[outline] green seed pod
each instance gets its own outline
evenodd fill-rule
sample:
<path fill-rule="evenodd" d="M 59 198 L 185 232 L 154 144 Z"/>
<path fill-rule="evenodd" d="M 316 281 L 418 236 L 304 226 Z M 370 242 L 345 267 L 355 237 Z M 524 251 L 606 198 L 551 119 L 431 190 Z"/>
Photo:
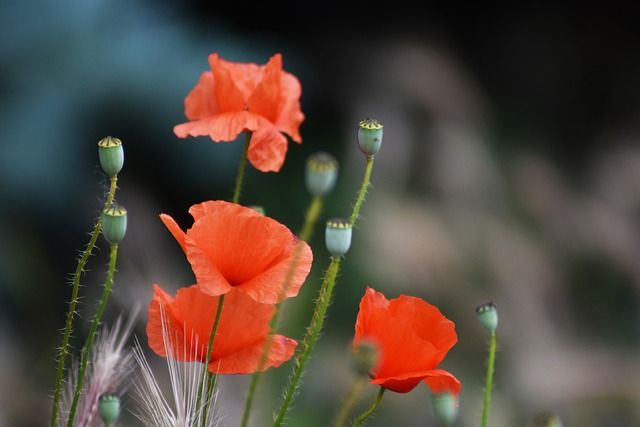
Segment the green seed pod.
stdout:
<path fill-rule="evenodd" d="M 331 254 L 332 256 L 337 257 L 344 255 L 349 249 L 352 237 L 352 225 L 350 220 L 342 218 L 335 218 L 327 221 L 325 231 L 325 242 L 327 249 Z"/>
<path fill-rule="evenodd" d="M 383 125 L 376 120 L 368 118 L 359 122 L 357 138 L 360 150 L 368 157 L 372 157 L 379 151 L 383 137 Z"/>
<path fill-rule="evenodd" d="M 99 415 L 101 419 L 106 426 L 112 426 L 119 416 L 120 412 L 120 399 L 116 396 L 108 395 L 104 395 L 99 398 Z"/>
<path fill-rule="evenodd" d="M 122 207 L 112 205 L 104 210 L 102 216 L 103 225 L 102 226 L 102 231 L 105 237 L 110 244 L 117 244 L 123 239 L 126 233 L 127 223 L 127 211 Z"/>
<path fill-rule="evenodd" d="M 450 393 L 444 393 L 434 394 L 432 401 L 433 414 L 438 424 L 444 427 L 453 425 L 453 424 L 457 418 L 459 409 L 456 396 Z"/>
<path fill-rule="evenodd" d="M 563 427 L 563 423 L 558 415 L 552 412 L 546 412 L 535 415 L 530 425 L 533 427 Z"/>
<path fill-rule="evenodd" d="M 325 152 L 318 152 L 313 154 L 307 159 L 305 175 L 305 182 L 307 190 L 314 196 L 324 196 L 333 190 L 337 180 L 338 168 L 338 163 L 334 156 Z"/>
<path fill-rule="evenodd" d="M 498 324 L 498 314 L 496 306 L 493 302 L 487 302 L 477 307 L 476 312 L 481 323 L 485 328 L 485 329 L 491 333 L 494 333 L 497 328 Z"/>
<path fill-rule="evenodd" d="M 124 153 L 122 143 L 120 139 L 108 136 L 99 141 L 98 145 L 99 149 L 99 158 L 102 169 L 111 177 L 116 176 L 122 168 L 124 163 Z"/>
<path fill-rule="evenodd" d="M 379 351 L 377 346 L 375 343 L 368 341 L 360 342 L 353 355 L 355 369 L 360 375 L 367 376 L 374 369 L 378 360 Z"/>
<path fill-rule="evenodd" d="M 247 207 L 259 213 L 260 215 L 265 216 L 266 214 L 265 208 L 262 206 L 256 205 L 252 205 Z"/>

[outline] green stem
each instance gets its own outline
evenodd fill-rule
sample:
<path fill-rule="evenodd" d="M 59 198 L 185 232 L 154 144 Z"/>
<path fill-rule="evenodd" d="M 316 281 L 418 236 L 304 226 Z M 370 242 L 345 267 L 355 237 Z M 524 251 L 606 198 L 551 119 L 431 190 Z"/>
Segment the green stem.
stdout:
<path fill-rule="evenodd" d="M 247 159 L 248 150 L 252 134 L 252 132 L 246 132 L 246 137 L 238 173 L 236 180 L 233 198 L 233 203 L 239 203 L 240 196 L 242 184 L 244 176 Z"/>
<path fill-rule="evenodd" d="M 67 355 L 70 337 L 72 330 L 73 319 L 75 314 L 78 301 L 80 278 L 83 271 L 94 248 L 102 226 L 102 215 L 100 215 L 91 234 L 89 242 L 79 260 L 73 277 L 72 288 L 72 294 L 66 319 L 66 323 L 61 346 L 57 369 L 56 385 L 54 393 L 52 414 L 51 419 L 51 427 L 55 427 L 57 423 L 59 404 L 65 365 L 65 360 Z M 105 204 L 105 209 L 110 206 L 114 198 L 116 189 L 117 175 L 110 178 L 110 187 Z"/>
<path fill-rule="evenodd" d="M 299 239 L 305 242 L 309 242 L 311 236 L 315 225 L 316 224 L 323 205 L 323 198 L 320 196 L 314 196 L 309 207 L 305 216 L 305 221 L 300 233 L 299 234 Z"/>
<path fill-rule="evenodd" d="M 303 341 L 300 347 L 292 375 L 278 414 L 274 416 L 274 420 L 273 427 L 281 425 L 292 401 L 295 393 L 299 385 L 304 369 L 322 328 L 327 309 L 332 297 L 335 280 L 340 264 L 340 257 L 332 257 L 331 262 L 326 272 L 319 294 L 311 321 Z"/>
<path fill-rule="evenodd" d="M 353 427 L 359 426 L 366 420 L 373 415 L 380 403 L 386 389 L 384 387 L 380 387 L 379 391 L 369 409 L 360 415 L 353 424 Z"/>
<path fill-rule="evenodd" d="M 489 352 L 488 363 L 486 381 L 482 416 L 481 427 L 487 427 L 488 415 L 490 406 L 495 360 L 497 342 L 496 344 L 496 335 L 495 331 L 492 332 L 490 332 Z"/>
<path fill-rule="evenodd" d="M 340 410 L 336 416 L 333 426 L 336 427 L 342 427 L 346 425 L 349 417 L 356 405 L 364 389 L 368 382 L 365 376 L 359 375 L 354 381 Z"/>
<path fill-rule="evenodd" d="M 365 173 L 360 191 L 352 214 L 350 220 L 353 227 L 355 227 L 356 220 L 358 219 L 360 209 L 364 201 L 368 188 L 370 184 L 370 178 L 373 166 L 374 158 L 373 156 L 368 156 L 366 166 Z"/>
<path fill-rule="evenodd" d="M 86 343 L 83 349 L 81 364 L 73 400 L 69 414 L 67 427 L 71 427 L 73 424 L 77 407 L 82 390 L 84 378 L 88 362 L 89 357 L 100 320 L 104 311 L 108 299 L 111 292 L 117 257 L 118 248 L 118 244 L 112 244 L 111 246 L 109 267 L 103 292 L 97 312 L 93 320 Z"/>
<path fill-rule="evenodd" d="M 247 427 L 257 387 L 262 374 L 262 368 L 266 362 L 268 353 L 273 339 L 272 335 L 268 335 L 257 371 L 253 373 L 251 382 L 248 391 L 241 423 L 241 427 Z M 299 236 L 300 241 L 308 242 L 315 224 L 322 209 L 323 198 L 319 196 L 315 196 L 312 200 L 305 216 L 305 221 Z M 301 251 L 301 246 L 296 246 L 296 250 L 291 264 L 280 292 L 279 300 L 283 300 L 297 266 Z M 286 301 L 282 302 L 274 314 L 271 320 L 271 326 L 274 331 L 278 328 L 280 318 Z"/>
<path fill-rule="evenodd" d="M 206 416 L 213 391 L 213 387 L 207 387 L 207 395 L 203 407 L 203 402 L 202 402 L 205 384 L 209 384 L 210 385 L 217 380 L 209 370 L 210 355 L 213 347 L 214 339 L 216 334 L 222 311 L 225 296 L 223 293 L 219 298 L 219 300 L 216 315 L 208 343 L 203 374 L 199 387 L 196 405 L 196 413 L 198 413 L 202 407 L 202 418 L 201 416 L 202 425 L 205 426 L 206 420 Z"/>

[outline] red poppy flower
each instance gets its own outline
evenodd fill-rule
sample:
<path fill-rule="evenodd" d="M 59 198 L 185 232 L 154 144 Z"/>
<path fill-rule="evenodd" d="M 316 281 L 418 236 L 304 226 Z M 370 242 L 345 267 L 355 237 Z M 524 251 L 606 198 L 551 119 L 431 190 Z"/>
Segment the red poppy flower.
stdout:
<path fill-rule="evenodd" d="M 205 362 L 205 357 L 220 297 L 214 297 L 203 293 L 197 285 L 179 289 L 175 299 L 163 291 L 159 286 L 154 284 L 154 295 L 148 310 L 148 323 L 146 329 L 150 348 L 160 356 L 173 358 L 177 360 Z M 208 369 L 213 372 L 223 374 L 235 374 L 252 373 L 258 370 L 265 346 L 265 341 L 271 332 L 269 323 L 276 309 L 275 305 L 258 303 L 241 292 L 233 291 L 226 294 L 211 353 Z M 293 356 L 297 342 L 281 335 L 273 335 L 268 354 L 261 370 L 279 366 Z M 169 337 L 166 343 L 163 337 Z"/>
<path fill-rule="evenodd" d="M 159 216 L 182 247 L 191 265 L 197 282 L 203 292 L 213 296 L 219 296 L 235 288 L 249 296 L 258 302 L 272 304 L 297 295 L 311 268 L 313 256 L 310 248 L 305 242 L 301 241 L 285 226 L 273 219 L 262 215 L 253 209 L 223 201 L 209 201 L 192 206 L 189 211 L 194 219 L 193 226 L 185 233 L 170 216 L 163 214 Z M 284 285 L 286 292 L 281 291 Z"/>
<path fill-rule="evenodd" d="M 211 70 L 202 74 L 198 83 L 185 99 L 185 114 L 189 122 L 174 126 L 174 133 L 181 138 L 189 136 L 208 136 L 215 142 L 235 140 L 242 131 L 253 131 L 248 152 L 248 159 L 253 166 L 262 172 L 279 171 L 284 161 L 287 149 L 287 139 L 283 133 L 287 134 L 297 143 L 303 142 L 299 133 L 299 127 L 304 119 L 300 106 L 301 86 L 299 80 L 293 75 L 282 70 L 282 58 L 280 54 L 273 55 L 267 64 L 262 66 L 252 63 L 236 63 L 223 60 L 215 52 L 208 57 Z"/>
<path fill-rule="evenodd" d="M 363 342 L 373 343 L 378 351 L 377 363 L 370 373 L 372 384 L 380 385 L 390 390 L 401 393 L 409 392 L 423 380 L 436 395 L 446 391 L 458 395 L 461 389 L 461 383 L 450 373 L 436 368 L 457 341 L 453 322 L 444 317 L 437 308 L 418 298 L 401 295 L 398 299 L 387 300 L 384 295 L 368 287 L 360 303 L 360 308 L 355 327 L 354 350 Z"/>

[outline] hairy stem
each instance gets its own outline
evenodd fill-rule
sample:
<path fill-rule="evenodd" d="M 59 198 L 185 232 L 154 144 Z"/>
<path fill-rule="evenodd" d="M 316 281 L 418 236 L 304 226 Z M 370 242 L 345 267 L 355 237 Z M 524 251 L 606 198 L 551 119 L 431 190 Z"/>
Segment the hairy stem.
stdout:
<path fill-rule="evenodd" d="M 83 349 L 82 358 L 73 400 L 71 407 L 67 426 L 70 427 L 73 425 L 75 414 L 83 386 L 84 379 L 89 357 L 97 330 L 99 324 L 112 288 L 113 280 L 116 264 L 118 248 L 118 244 L 114 242 L 111 246 L 109 267 L 103 292 L 97 312 L 93 320 L 86 343 Z"/>

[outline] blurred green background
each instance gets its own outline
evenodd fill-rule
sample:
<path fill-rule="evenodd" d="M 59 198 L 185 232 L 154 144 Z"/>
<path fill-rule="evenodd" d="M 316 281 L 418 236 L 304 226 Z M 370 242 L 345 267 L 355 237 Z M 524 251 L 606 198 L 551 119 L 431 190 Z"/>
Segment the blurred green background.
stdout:
<path fill-rule="evenodd" d="M 283 54 L 285 69 L 299 77 L 303 87 L 303 145 L 290 144 L 285 166 L 279 174 L 263 174 L 249 168 L 241 201 L 264 206 L 269 215 L 298 231 L 309 200 L 303 180 L 305 158 L 317 150 L 329 151 L 340 160 L 340 180 L 327 201 L 312 242 L 316 263 L 299 297 L 288 305 L 284 332 L 299 339 L 329 256 L 322 243 L 322 224 L 328 217 L 349 216 L 365 167 L 354 137 L 358 121 L 369 116 L 384 123 L 384 141 L 373 170 L 372 186 L 340 276 L 325 332 L 310 363 L 288 426 L 326 426 L 351 378 L 347 352 L 360 299 L 369 285 L 393 298 L 406 293 L 429 301 L 456 323 L 459 340 L 441 366 L 463 381 L 458 427 L 479 425 L 487 339 L 475 316 L 475 306 L 493 299 L 500 315 L 495 386 L 489 424 L 493 427 L 525 425 L 540 411 L 556 411 L 567 425 L 586 427 L 640 426 L 640 227 L 640 73 L 639 32 L 634 14 L 615 5 L 596 8 L 540 5 L 414 6 L 400 2 L 380 7 L 361 5 L 350 12 L 340 3 L 218 4 L 201 2 L 104 0 L 51 2 L 10 0 L 0 3 L 0 144 L 0 426 L 46 426 L 55 375 L 54 348 L 59 345 L 76 259 L 99 212 L 107 183 L 98 165 L 97 142 L 108 134 L 124 141 L 126 159 L 116 199 L 129 211 L 129 231 L 121 246 L 114 292 L 104 319 L 108 322 L 137 305 L 143 308 L 135 333 L 144 344 L 145 310 L 156 282 L 168 290 L 191 284 L 193 277 L 179 247 L 157 217 L 167 212 L 186 228 L 190 225 L 189 206 L 210 199 L 230 199 L 242 144 L 214 144 L 205 138 L 179 140 L 171 127 L 184 121 L 183 99 L 208 67 L 207 55 L 217 51 L 223 59 L 264 64 L 276 51 Z M 407 395 L 387 393 L 371 426 L 433 426 L 428 388 L 422 385 Z M 103 243 L 83 278 L 83 306 L 74 344 L 80 348 L 104 280 L 108 252 Z M 222 379 L 219 406 L 226 426 L 238 425 L 249 377 L 231 377 Z M 254 417 L 254 426 L 268 425 L 291 365 L 267 374 Z M 150 355 L 160 377 L 166 374 L 163 359 Z M 135 419 L 125 413 L 122 425 L 136 425 Z M 129 398 L 125 407 L 135 412 L 135 399 Z"/>

